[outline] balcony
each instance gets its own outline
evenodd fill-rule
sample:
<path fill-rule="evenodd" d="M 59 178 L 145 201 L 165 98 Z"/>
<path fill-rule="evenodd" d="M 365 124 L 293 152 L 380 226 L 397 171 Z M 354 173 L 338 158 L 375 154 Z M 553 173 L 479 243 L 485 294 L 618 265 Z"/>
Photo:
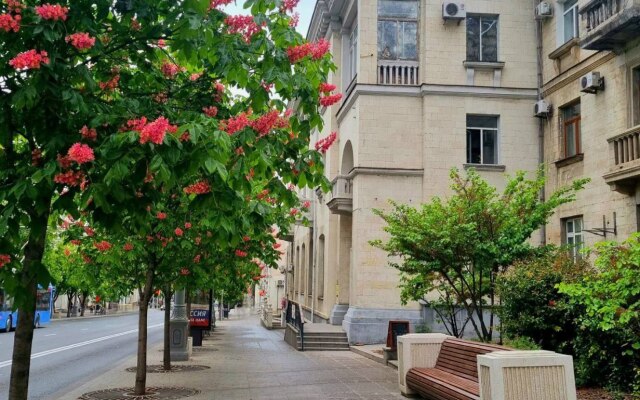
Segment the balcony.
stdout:
<path fill-rule="evenodd" d="M 418 80 L 419 65 L 417 61 L 378 60 L 378 84 L 385 85 L 418 85 L 419 78 Z"/>
<path fill-rule="evenodd" d="M 353 210 L 352 179 L 342 176 L 337 176 L 332 182 L 332 188 L 330 197 L 327 202 L 327 206 L 333 214 L 345 215 L 350 216 Z"/>
<path fill-rule="evenodd" d="M 579 12 L 586 23 L 586 34 L 581 35 L 581 39 L 580 44 L 582 48 L 590 50 L 611 50 L 618 51 L 622 49 L 628 42 L 637 38 L 640 33 L 640 0 L 591 0 L 581 7 Z"/>
<path fill-rule="evenodd" d="M 631 194 L 635 193 L 636 187 L 640 181 L 640 126 L 637 126 L 625 132 L 608 140 L 612 150 L 612 157 L 614 162 L 614 166 L 610 172 L 604 175 L 605 182 L 612 186 L 613 190 L 623 193 Z"/>

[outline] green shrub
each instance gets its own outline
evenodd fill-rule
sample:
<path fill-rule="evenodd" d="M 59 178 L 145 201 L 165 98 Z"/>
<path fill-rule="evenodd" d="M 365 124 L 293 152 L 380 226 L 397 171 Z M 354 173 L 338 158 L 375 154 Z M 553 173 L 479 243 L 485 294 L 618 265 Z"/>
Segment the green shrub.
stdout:
<path fill-rule="evenodd" d="M 501 332 L 504 339 L 521 338 L 528 338 L 540 348 L 566 354 L 573 354 L 573 340 L 576 336 L 577 325 L 576 321 L 580 314 L 580 310 L 569 302 L 568 296 L 558 292 L 556 285 L 563 281 L 573 281 L 582 276 L 588 268 L 588 263 L 581 261 L 575 262 L 566 250 L 554 248 L 547 248 L 542 255 L 517 263 L 498 278 L 497 288 L 502 304 L 499 314 L 501 321 Z"/>
<path fill-rule="evenodd" d="M 640 392 L 640 234 L 637 233 L 621 244 L 613 242 L 604 242 L 596 245 L 595 271 L 576 282 L 565 282 L 559 285 L 560 292 L 569 296 L 571 305 L 585 310 L 579 318 L 580 328 L 575 346 L 578 357 L 578 372 L 592 382 L 606 382 L 608 386 L 616 389 Z"/>
<path fill-rule="evenodd" d="M 507 338 L 503 340 L 503 345 L 510 348 L 518 350 L 539 350 L 542 348 L 530 338 L 526 337 L 517 337 L 513 338 Z"/>
<path fill-rule="evenodd" d="M 425 323 L 426 324 L 416 324 L 414 329 L 415 331 L 415 333 L 431 333 L 432 331 L 429 325 Z"/>

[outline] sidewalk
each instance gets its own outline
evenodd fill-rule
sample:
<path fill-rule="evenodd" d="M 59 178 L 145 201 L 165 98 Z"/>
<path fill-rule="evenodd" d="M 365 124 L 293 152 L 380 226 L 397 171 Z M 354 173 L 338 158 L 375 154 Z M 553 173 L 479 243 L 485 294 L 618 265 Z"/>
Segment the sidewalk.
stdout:
<path fill-rule="evenodd" d="M 191 361 L 175 365 L 203 365 L 211 368 L 195 372 L 151 373 L 147 374 L 147 386 L 180 386 L 200 390 L 201 394 L 187 398 L 195 400 L 253 400 L 276 399 L 301 400 L 316 399 L 338 399 L 342 400 L 361 399 L 380 400 L 403 399 L 399 392 L 396 371 L 352 352 L 297 352 L 283 341 L 283 331 L 269 331 L 260 326 L 258 315 L 250 315 L 240 309 L 228 320 L 218 321 L 216 331 L 203 342 L 203 348 L 195 348 Z M 131 357 L 127 362 L 65 395 L 62 399 L 76 399 L 85 392 L 110 388 L 134 386 L 134 374 L 124 369 L 135 365 L 135 357 Z M 148 349 L 149 364 L 160 364 L 162 358 L 161 345 Z"/>

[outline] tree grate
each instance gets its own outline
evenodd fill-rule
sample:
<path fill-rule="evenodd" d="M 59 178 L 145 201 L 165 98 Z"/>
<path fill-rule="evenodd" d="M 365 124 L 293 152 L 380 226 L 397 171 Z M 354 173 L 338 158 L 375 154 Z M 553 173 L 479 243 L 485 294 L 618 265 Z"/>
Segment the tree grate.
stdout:
<path fill-rule="evenodd" d="M 134 395 L 134 388 L 119 388 L 107 389 L 86 393 L 77 399 L 79 400 L 154 400 L 158 399 L 167 400 L 179 399 L 194 396 L 200 394 L 200 390 L 191 389 L 180 387 L 148 387 L 146 395 Z"/>
<path fill-rule="evenodd" d="M 148 365 L 147 368 L 147 373 L 164 373 L 187 372 L 201 371 L 204 370 L 211 368 L 207 366 L 197 365 L 172 365 L 170 370 L 165 370 L 163 365 Z M 128 372 L 136 372 L 138 367 L 130 367 L 125 369 Z"/>

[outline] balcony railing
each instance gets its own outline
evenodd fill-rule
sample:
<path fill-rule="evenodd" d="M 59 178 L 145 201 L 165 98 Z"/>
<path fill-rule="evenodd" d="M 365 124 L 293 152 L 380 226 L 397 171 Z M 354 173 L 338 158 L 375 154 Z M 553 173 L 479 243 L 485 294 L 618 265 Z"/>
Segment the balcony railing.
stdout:
<path fill-rule="evenodd" d="M 419 65 L 417 61 L 404 61 L 378 60 L 378 84 L 387 85 L 419 85 Z"/>
<path fill-rule="evenodd" d="M 640 32 L 640 0 L 592 0 L 580 8 L 580 12 L 586 27 L 586 33 L 581 40 L 581 46 L 586 49 L 593 50 L 617 50 L 623 48 L 626 43 L 636 38 Z"/>
<path fill-rule="evenodd" d="M 612 156 L 614 166 L 611 171 L 604 176 L 606 182 L 614 187 L 612 189 L 622 192 L 633 192 L 637 183 L 640 182 L 640 126 L 638 126 L 608 140 L 611 146 Z"/>
<path fill-rule="evenodd" d="M 633 130 L 624 134 L 611 139 L 611 143 L 613 143 L 615 164 L 616 166 L 622 164 L 630 162 L 635 160 L 640 159 L 640 129 L 636 130 Z"/>
<path fill-rule="evenodd" d="M 331 198 L 326 203 L 331 212 L 335 214 L 347 215 L 351 215 L 353 208 L 352 180 L 344 176 L 337 176 L 332 182 Z"/>

